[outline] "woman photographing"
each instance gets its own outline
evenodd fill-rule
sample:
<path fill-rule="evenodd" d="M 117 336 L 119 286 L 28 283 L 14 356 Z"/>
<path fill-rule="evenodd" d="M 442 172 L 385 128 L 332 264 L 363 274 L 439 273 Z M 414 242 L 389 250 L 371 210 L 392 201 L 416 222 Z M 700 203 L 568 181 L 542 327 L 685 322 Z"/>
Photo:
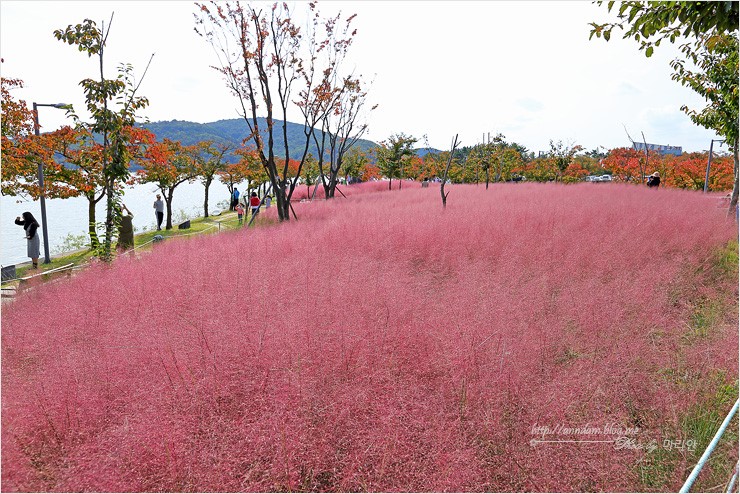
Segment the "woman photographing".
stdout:
<path fill-rule="evenodd" d="M 39 225 L 37 221 L 30 212 L 23 212 L 22 217 L 17 217 L 15 220 L 15 224 L 23 226 L 26 234 L 25 236 L 27 240 L 27 254 L 32 260 L 33 269 L 38 269 L 38 260 L 40 253 L 40 240 L 37 231 Z"/>

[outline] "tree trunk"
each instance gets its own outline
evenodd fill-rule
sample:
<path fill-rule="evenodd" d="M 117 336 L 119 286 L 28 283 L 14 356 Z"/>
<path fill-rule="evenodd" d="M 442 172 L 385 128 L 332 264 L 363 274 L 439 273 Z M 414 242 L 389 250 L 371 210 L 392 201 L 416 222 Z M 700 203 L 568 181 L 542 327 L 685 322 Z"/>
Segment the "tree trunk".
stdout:
<path fill-rule="evenodd" d="M 275 196 L 276 207 L 278 212 L 278 216 L 280 221 L 289 221 L 290 206 L 288 201 L 285 187 L 281 184 L 279 180 L 275 180 L 276 184 L 274 188 Z"/>
<path fill-rule="evenodd" d="M 444 173 L 440 187 L 441 198 L 442 198 L 443 209 L 446 208 L 446 202 L 449 192 L 445 193 L 444 189 L 446 182 L 448 178 L 449 171 L 454 154 L 456 148 L 458 144 L 458 135 L 457 133 L 453 140 L 450 152 L 448 157 L 448 161 L 446 165 Z"/>
<path fill-rule="evenodd" d="M 104 248 L 102 254 L 102 259 L 106 261 L 111 260 L 112 246 L 112 240 L 114 225 L 114 216 L 113 218 L 115 201 L 113 194 L 113 179 L 108 177 L 106 183 L 107 207 L 105 229 L 105 233 Z"/>
<path fill-rule="evenodd" d="M 330 173 L 329 178 L 328 188 L 327 195 L 327 199 L 334 198 L 338 181 L 337 177 L 338 173 L 338 169 L 336 172 L 332 170 Z"/>
<path fill-rule="evenodd" d="M 211 177 L 206 177 L 205 188 L 204 210 L 204 217 L 207 218 L 209 217 L 208 207 L 209 195 L 209 188 L 213 179 L 212 175 Z"/>
<path fill-rule="evenodd" d="M 96 226 L 96 209 L 95 211 L 96 202 L 94 199 L 94 191 L 92 196 L 87 196 L 88 200 L 88 220 L 89 228 L 90 246 L 92 250 L 97 249 L 99 245 L 99 239 L 97 235 Z"/>
<path fill-rule="evenodd" d="M 488 168 L 486 168 L 486 190 L 488 190 L 489 185 L 490 173 Z"/>
<path fill-rule="evenodd" d="M 331 179 L 326 177 L 322 175 L 321 185 L 322 185 L 325 195 L 325 199 L 329 199 L 330 197 Z"/>
<path fill-rule="evenodd" d="M 165 195 L 166 209 L 167 209 L 166 216 L 166 230 L 172 230 L 172 207 L 173 189 L 169 189 Z"/>
<path fill-rule="evenodd" d="M 229 206 L 229 210 L 233 210 L 232 206 L 235 184 L 232 180 L 227 184 L 227 188 L 229 192 L 229 197 L 228 202 Z"/>
<path fill-rule="evenodd" d="M 389 190 L 392 190 L 392 178 L 389 178 Z"/>
<path fill-rule="evenodd" d="M 281 221 L 289 221 L 290 219 L 290 206 L 289 202 L 285 201 L 284 201 L 280 210 Z"/>

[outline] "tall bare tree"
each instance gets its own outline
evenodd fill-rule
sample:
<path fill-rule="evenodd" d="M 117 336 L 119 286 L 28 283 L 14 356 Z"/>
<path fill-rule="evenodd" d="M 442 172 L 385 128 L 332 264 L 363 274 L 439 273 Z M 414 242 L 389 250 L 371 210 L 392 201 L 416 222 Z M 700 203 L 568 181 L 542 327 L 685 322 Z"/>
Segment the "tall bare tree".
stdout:
<path fill-rule="evenodd" d="M 319 165 L 326 198 L 333 198 L 335 194 L 339 173 L 342 168 L 345 154 L 352 148 L 367 130 L 367 124 L 360 121 L 362 116 L 367 93 L 363 91 L 360 80 L 346 77 L 339 91 L 339 95 L 334 110 L 327 113 L 322 120 L 322 136 L 327 136 L 327 139 L 322 139 L 323 144 L 328 140 L 327 153 L 329 169 L 327 175 L 323 170 L 323 160 L 319 160 Z M 377 105 L 370 109 L 375 109 Z"/>
<path fill-rule="evenodd" d="M 210 2 L 206 4 L 195 3 L 199 10 L 196 14 L 196 31 L 211 43 L 219 56 L 219 66 L 215 68 L 223 74 L 228 87 L 238 99 L 242 115 L 250 132 L 249 139 L 254 143 L 257 154 L 271 182 L 280 221 L 289 220 L 291 211 L 290 200 L 295 189 L 317 127 L 328 112 L 333 111 L 340 92 L 331 82 L 336 79 L 336 71 L 351 45 L 356 31 L 351 29 L 352 16 L 342 21 L 342 15 L 325 19 L 321 17 L 314 3 L 309 4 L 310 23 L 303 33 L 296 25 L 286 4 L 274 4 L 268 11 L 258 10 L 251 4 L 236 2 Z M 288 165 L 291 159 L 287 125 L 288 117 L 295 108 L 304 116 L 304 142 L 299 154 L 297 169 L 290 171 Z M 258 113 L 264 114 L 264 121 L 258 117 Z"/>
<path fill-rule="evenodd" d="M 458 135 L 456 134 L 451 144 L 451 148 L 445 170 L 440 187 L 440 191 L 442 200 L 443 208 L 446 208 L 446 204 L 449 191 L 445 194 L 445 185 L 447 181 L 449 171 L 453 158 L 456 149 L 460 143 L 458 140 Z"/>

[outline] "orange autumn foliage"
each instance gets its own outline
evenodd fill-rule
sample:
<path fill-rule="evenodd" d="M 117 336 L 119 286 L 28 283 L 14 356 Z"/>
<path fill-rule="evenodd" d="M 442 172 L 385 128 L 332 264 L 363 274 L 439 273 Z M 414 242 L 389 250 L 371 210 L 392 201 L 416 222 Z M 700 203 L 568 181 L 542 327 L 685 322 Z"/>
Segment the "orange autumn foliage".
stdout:
<path fill-rule="evenodd" d="M 641 183 L 641 174 L 640 167 L 643 166 L 645 175 L 649 175 L 656 171 L 660 173 L 662 186 L 698 190 L 703 190 L 708 160 L 708 153 L 685 153 L 680 156 L 669 155 L 649 154 L 646 167 L 644 153 L 630 148 L 618 148 L 610 151 L 609 155 L 603 161 L 602 165 L 606 172 L 610 172 L 616 181 L 636 183 Z M 732 190 L 733 182 L 733 157 L 714 154 L 713 156 L 709 180 L 709 189 L 716 191 Z"/>

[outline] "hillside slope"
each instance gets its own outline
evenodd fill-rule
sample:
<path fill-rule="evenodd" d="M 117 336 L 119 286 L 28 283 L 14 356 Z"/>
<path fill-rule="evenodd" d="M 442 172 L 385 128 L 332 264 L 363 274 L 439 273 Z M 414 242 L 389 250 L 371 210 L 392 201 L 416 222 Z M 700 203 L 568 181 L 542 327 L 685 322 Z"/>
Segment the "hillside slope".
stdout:
<path fill-rule="evenodd" d="M 190 145 L 207 140 L 212 140 L 217 143 L 228 143 L 239 147 L 242 142 L 250 133 L 246 123 L 243 119 L 227 119 L 208 123 L 198 123 L 178 120 L 154 122 L 141 125 L 154 133 L 158 140 L 166 138 L 179 141 L 186 145 Z M 287 126 L 290 153 L 292 159 L 300 159 L 305 145 L 304 126 L 288 121 Z M 374 142 L 360 139 L 355 146 L 362 150 L 368 150 L 378 145 Z M 276 139 L 282 135 L 282 121 L 278 119 L 275 123 L 275 129 L 280 132 L 275 134 Z M 263 137 L 267 137 L 265 118 L 260 118 L 259 123 Z M 309 152 L 316 156 L 318 155 L 316 146 L 312 144 L 309 148 Z M 275 150 L 278 157 L 283 151 L 283 146 L 276 144 Z"/>

